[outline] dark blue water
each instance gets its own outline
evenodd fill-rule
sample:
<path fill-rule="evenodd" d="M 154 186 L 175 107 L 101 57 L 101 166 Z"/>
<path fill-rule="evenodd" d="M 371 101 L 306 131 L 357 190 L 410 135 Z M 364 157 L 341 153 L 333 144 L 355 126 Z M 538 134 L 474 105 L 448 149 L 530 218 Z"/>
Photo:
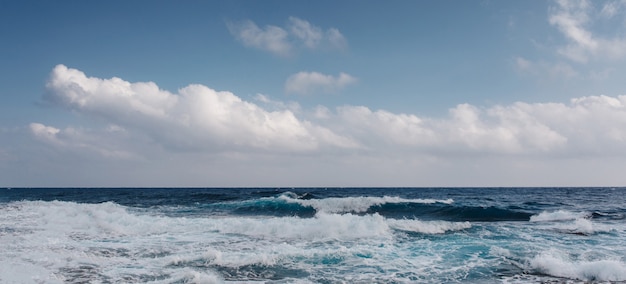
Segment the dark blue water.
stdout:
<path fill-rule="evenodd" d="M 33 189 L 0 189 L 0 282 L 29 283 L 83 283 L 88 282 L 193 283 L 252 282 L 283 283 L 442 283 L 455 282 L 482 283 L 524 283 L 610 281 L 626 281 L 626 188 L 269 188 L 37 188 Z"/>

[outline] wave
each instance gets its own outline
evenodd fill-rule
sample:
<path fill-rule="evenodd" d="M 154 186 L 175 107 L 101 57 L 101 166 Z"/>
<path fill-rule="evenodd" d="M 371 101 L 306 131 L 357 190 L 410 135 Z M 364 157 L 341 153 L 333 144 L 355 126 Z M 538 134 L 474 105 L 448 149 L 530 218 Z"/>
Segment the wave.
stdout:
<path fill-rule="evenodd" d="M 119 236 L 141 234 L 148 232 L 153 233 L 160 233 L 167 232 L 170 228 L 167 223 L 168 217 L 147 215 L 134 212 L 128 207 L 111 202 L 92 204 L 79 203 L 63 201 L 21 201 L 12 203 L 4 208 L 11 215 L 13 219 L 10 225 L 18 231 L 24 232 L 28 230 L 34 231 L 41 229 L 56 232 L 75 232 L 73 236 L 78 238 L 82 236 Z"/>
<path fill-rule="evenodd" d="M 559 254 L 555 252 L 546 252 L 536 256 L 530 260 L 530 267 L 540 273 L 553 276 L 585 281 L 626 281 L 626 262 L 615 259 L 593 260 L 576 260 Z"/>
<path fill-rule="evenodd" d="M 381 214 L 386 215 L 388 211 L 391 216 L 398 215 L 409 216 L 413 216 L 424 219 L 437 219 L 449 221 L 493 222 L 504 221 L 528 221 L 531 215 L 526 212 L 492 206 L 484 207 L 480 206 L 446 205 L 448 204 L 440 205 L 435 204 L 424 206 L 410 206 L 402 208 L 393 205 L 381 207 Z"/>
<path fill-rule="evenodd" d="M 549 212 L 545 211 L 531 217 L 529 222 L 540 223 L 542 228 L 552 230 L 559 232 L 580 235 L 590 235 L 598 233 L 604 233 L 616 230 L 611 226 L 604 224 L 598 224 L 593 222 L 594 216 L 598 216 L 598 213 L 593 214 L 582 212 L 574 212 L 563 210 Z"/>
<path fill-rule="evenodd" d="M 438 220 L 456 222 L 467 222 L 528 221 L 531 215 L 519 208 L 504 208 L 492 206 L 487 207 L 456 204 L 453 199 L 437 199 L 405 198 L 394 196 L 328 197 L 322 198 L 306 192 L 300 195 L 290 192 L 278 193 L 274 192 L 274 196 L 258 197 L 243 200 L 239 199 L 233 200 L 218 194 L 205 195 L 191 194 L 196 202 L 183 205 L 163 205 L 148 207 L 125 207 L 137 211 L 158 211 L 162 216 L 177 217 L 240 216 L 267 216 L 313 218 L 319 213 L 336 214 L 342 214 L 349 213 L 359 215 L 367 215 L 378 214 L 387 218 L 404 219 Z M 105 202 L 100 204 L 120 204 L 116 203 Z M 262 195 L 270 195 L 269 192 Z"/>
<path fill-rule="evenodd" d="M 407 231 L 425 234 L 442 234 L 447 232 L 463 230 L 472 227 L 469 222 L 424 221 L 418 220 L 400 220 L 388 219 L 378 214 L 366 215 L 318 213 L 314 218 L 284 217 L 276 217 L 263 219 L 253 218 L 227 218 L 209 225 L 209 228 L 223 234 L 245 235 L 250 237 L 259 238 L 294 240 L 327 241 L 338 240 L 342 241 L 364 239 L 392 239 L 395 231 Z"/>
<path fill-rule="evenodd" d="M 208 208 L 244 215 L 258 215 L 312 217 L 319 213 L 351 213 L 358 214 L 393 213 L 384 211 L 393 211 L 393 205 L 398 205 L 397 209 L 410 208 L 413 206 L 439 204 L 453 204 L 453 199 L 438 200 L 436 199 L 408 199 L 397 197 L 384 196 L 380 197 L 368 197 L 364 196 L 356 197 L 335 197 L 316 199 L 313 195 L 306 193 L 300 195 L 290 192 L 285 192 L 273 197 L 266 197 L 241 201 L 216 203 L 207 205 Z"/>
<path fill-rule="evenodd" d="M 220 283 L 224 280 L 248 280 L 306 278 L 307 269 L 290 268 L 294 261 L 305 267 L 309 265 L 329 265 L 347 258 L 366 258 L 372 249 L 392 250 L 397 238 L 407 231 L 423 234 L 441 234 L 470 228 L 471 224 L 436 221 L 402 220 L 389 219 L 377 214 L 358 215 L 350 213 L 341 214 L 320 212 L 310 219 L 295 216 L 279 217 L 242 216 L 178 217 L 164 216 L 149 210 L 138 210 L 110 202 L 95 204 L 85 204 L 61 201 L 21 201 L 3 205 L 0 209 L 0 228 L 8 228 L 0 233 L 0 282 L 31 282 L 30 272 L 38 275 L 37 283 L 90 282 L 107 282 Z"/>
<path fill-rule="evenodd" d="M 136 208 L 109 202 L 92 204 L 58 201 L 19 201 L 0 204 L 0 282 L 31 282 L 52 283 L 75 282 L 196 283 L 274 281 L 278 283 L 306 282 L 315 283 L 369 282 L 386 283 L 492 282 L 508 275 L 532 275 L 541 280 L 556 277 L 594 281 L 624 281 L 623 230 L 619 222 L 612 220 L 608 223 L 620 229 L 615 232 L 591 237 L 561 236 L 552 232 L 535 232 L 537 227 L 553 228 L 575 226 L 581 231 L 589 224 L 595 233 L 605 224 L 598 220 L 580 218 L 563 221 L 509 222 L 501 224 L 468 222 L 470 218 L 493 220 L 531 218 L 529 214 L 505 208 L 465 206 L 458 204 L 415 199 L 379 198 L 390 202 L 371 205 L 359 212 L 326 212 L 291 201 L 279 195 L 240 201 L 230 201 L 219 204 L 198 204 L 198 210 L 226 210 L 229 214 L 167 214 L 162 207 Z M 310 217 L 230 214 L 235 210 L 246 206 L 262 211 L 262 206 L 272 206 L 312 212 Z M 556 247 L 568 252 L 564 256 L 552 251 L 537 255 L 531 252 Z M 309 196 L 310 200 L 325 202 L 323 198 Z M 352 198 L 367 203 L 373 200 Z M 291 200 L 304 197 L 291 195 Z M 330 199 L 334 202 L 350 201 Z"/>
<path fill-rule="evenodd" d="M 290 191 L 279 196 L 278 199 L 283 200 L 289 203 L 296 203 L 306 207 L 313 207 L 317 212 L 334 213 L 366 213 L 371 207 L 386 204 L 432 204 L 436 203 L 451 204 L 455 201 L 451 199 L 440 200 L 434 199 L 408 199 L 397 197 L 384 196 L 382 197 L 368 197 L 364 196 L 356 197 L 328 198 L 320 199 L 303 199 Z"/>
<path fill-rule="evenodd" d="M 313 217 L 319 213 L 335 213 L 339 214 L 350 213 L 359 215 L 378 214 L 388 218 L 401 219 L 415 219 L 457 221 L 528 221 L 531 214 L 521 211 L 495 207 L 486 207 L 455 205 L 453 199 L 410 199 L 389 196 L 375 197 L 364 196 L 356 197 L 333 197 L 317 199 L 306 195 L 299 196 L 294 193 L 286 192 L 274 197 L 266 197 L 242 201 L 213 204 L 207 206 L 228 213 L 240 215 L 284 216 Z"/>
<path fill-rule="evenodd" d="M 582 218 L 586 218 L 590 217 L 590 214 L 582 212 L 573 212 L 565 210 L 558 210 L 556 211 L 550 211 L 552 212 L 546 211 L 542 212 L 539 214 L 531 216 L 530 219 L 531 222 L 543 222 L 564 221 L 570 221 Z"/>
<path fill-rule="evenodd" d="M 228 218 L 208 225 L 219 233 L 226 234 L 236 234 L 259 238 L 311 240 L 316 241 L 341 240 L 353 240 L 365 238 L 392 238 L 392 232 L 386 222 L 385 218 L 377 214 L 361 216 L 355 215 L 349 213 L 340 215 L 336 214 L 319 213 L 314 218 L 282 217 L 265 218 L 261 219 L 257 218 Z"/>
<path fill-rule="evenodd" d="M 169 281 L 155 282 L 157 281 L 146 281 L 144 282 L 169 283 L 199 283 L 214 284 L 225 283 L 221 276 L 215 274 L 210 271 L 200 271 L 189 268 L 185 268 L 181 270 L 183 271 L 178 271 L 172 275 Z"/>
<path fill-rule="evenodd" d="M 128 236 L 149 234 L 184 233 L 188 230 L 198 230 L 213 233 L 243 235 L 258 238 L 298 239 L 319 240 L 348 240 L 364 238 L 391 238 L 395 230 L 413 231 L 428 234 L 436 234 L 465 229 L 471 226 L 468 222 L 425 221 L 417 220 L 397 220 L 387 218 L 377 213 L 360 215 L 349 213 L 342 214 L 319 212 L 311 218 L 303 218 L 296 216 L 268 217 L 250 216 L 216 216 L 205 218 L 171 217 L 157 215 L 143 211 L 135 211 L 130 208 L 110 202 L 95 204 L 85 204 L 61 201 L 26 201 L 13 203 L 10 208 L 3 208 L 4 212 L 13 211 L 12 217 L 7 219 L 12 224 L 0 225 L 7 228 L 7 234 L 12 232 L 16 234 L 33 232 L 37 229 L 45 229 L 51 231 L 70 234 L 75 238 L 87 238 L 99 236 Z"/>

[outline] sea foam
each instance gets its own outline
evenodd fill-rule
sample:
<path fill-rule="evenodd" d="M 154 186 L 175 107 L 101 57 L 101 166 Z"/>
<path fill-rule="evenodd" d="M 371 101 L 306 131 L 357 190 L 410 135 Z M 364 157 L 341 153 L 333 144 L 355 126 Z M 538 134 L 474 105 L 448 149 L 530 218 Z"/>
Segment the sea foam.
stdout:
<path fill-rule="evenodd" d="M 437 221 L 404 220 L 397 220 L 390 219 L 388 222 L 392 228 L 403 231 L 407 231 L 420 233 L 427 234 L 441 234 L 452 231 L 458 231 L 468 229 L 472 226 L 470 222 L 459 222 Z"/>
<path fill-rule="evenodd" d="M 542 224 L 542 228 L 550 229 L 561 232 L 584 235 L 588 235 L 613 231 L 614 227 L 604 224 L 597 224 L 590 219 L 591 214 L 583 212 L 572 212 L 564 210 L 557 210 L 559 211 L 547 212 L 543 212 L 539 214 L 531 216 L 530 221 L 533 222 Z"/>
<path fill-rule="evenodd" d="M 559 210 L 550 212 L 544 211 L 539 214 L 531 216 L 530 219 L 531 222 L 541 222 L 562 221 L 566 221 L 575 220 L 581 218 L 585 218 L 589 216 L 589 213 L 579 212 L 573 212 L 565 210 Z"/>
<path fill-rule="evenodd" d="M 311 207 L 315 209 L 319 212 L 334 213 L 361 213 L 365 212 L 373 206 L 376 206 L 386 204 L 413 203 L 420 204 L 432 204 L 436 203 L 451 204 L 455 202 L 451 199 L 446 199 L 442 200 L 436 199 L 408 199 L 397 197 L 384 196 L 382 197 L 364 197 L 366 196 L 356 197 L 328 198 L 320 199 L 301 199 L 295 198 L 294 194 L 285 193 L 279 196 L 278 198 L 287 202 L 293 203 L 297 203 L 303 206 Z"/>
<path fill-rule="evenodd" d="M 626 281 L 626 262 L 615 259 L 591 260 L 577 260 L 558 253 L 558 252 L 549 251 L 538 255 L 530 260 L 530 267 L 540 272 L 554 276 L 586 281 Z"/>
<path fill-rule="evenodd" d="M 313 218 L 285 217 L 259 218 L 223 218 L 205 221 L 207 226 L 221 233 L 228 234 L 238 234 L 263 238 L 294 239 L 304 239 L 314 241 L 335 240 L 348 240 L 366 238 L 390 238 L 392 233 L 384 217 L 376 214 L 362 216 L 350 214 L 335 214 L 319 213 Z"/>
<path fill-rule="evenodd" d="M 543 199 L 543 195 L 529 195 L 523 190 L 490 191 L 488 206 L 482 206 L 484 190 L 476 188 L 474 195 L 467 197 L 467 190 L 449 189 L 450 193 L 418 189 L 404 194 L 426 198 L 416 199 L 385 196 L 388 192 L 367 190 L 344 193 L 339 189 L 332 191 L 311 189 L 311 194 L 302 196 L 274 191 L 258 194 L 258 189 L 240 189 L 236 191 L 193 188 L 193 192 L 223 192 L 217 197 L 195 197 L 185 190 L 119 189 L 91 199 L 85 197 L 97 191 L 60 190 L 42 199 L 61 198 L 66 201 L 17 201 L 35 199 L 30 191 L 23 193 L 28 197 L 0 203 L 0 283 L 330 283 L 448 283 L 452 282 L 491 283 L 510 280 L 515 283 L 626 282 L 625 243 L 626 226 L 620 218 L 610 217 L 624 214 L 621 192 L 605 198 L 613 207 L 608 212 L 604 204 L 575 203 L 581 198 L 558 200 L 554 203 L 533 203 L 528 206 L 521 201 L 536 198 Z M 456 200 L 446 199 L 440 196 L 454 196 Z M 119 192 L 119 198 L 107 198 Z M 543 212 L 539 208 L 555 208 Z"/>

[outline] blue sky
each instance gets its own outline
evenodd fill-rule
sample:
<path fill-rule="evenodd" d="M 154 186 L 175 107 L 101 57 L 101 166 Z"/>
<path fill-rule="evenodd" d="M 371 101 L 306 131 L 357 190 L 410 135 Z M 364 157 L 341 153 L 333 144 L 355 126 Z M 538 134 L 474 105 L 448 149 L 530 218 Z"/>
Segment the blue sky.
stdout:
<path fill-rule="evenodd" d="M 626 1 L 476 1 L 189 1 L 0 1 L 0 186 L 481 186 L 624 185 L 626 178 L 621 172 L 626 161 Z"/>

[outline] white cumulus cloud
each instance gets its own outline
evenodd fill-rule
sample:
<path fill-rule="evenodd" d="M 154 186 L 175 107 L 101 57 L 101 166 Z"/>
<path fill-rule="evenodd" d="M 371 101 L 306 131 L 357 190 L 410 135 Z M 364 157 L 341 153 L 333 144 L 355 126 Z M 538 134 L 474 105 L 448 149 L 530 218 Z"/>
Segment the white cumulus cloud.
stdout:
<path fill-rule="evenodd" d="M 597 95 L 573 98 L 567 102 L 536 103 L 528 102 L 489 106 L 459 104 L 440 116 L 428 116 L 350 105 L 337 107 L 317 106 L 311 109 L 274 100 L 264 95 L 257 95 L 254 103 L 244 100 L 232 93 L 216 91 L 204 85 L 190 85 L 175 92 L 162 90 L 153 82 L 129 82 L 119 78 L 104 79 L 87 76 L 81 71 L 60 65 L 54 68 L 47 85 L 46 101 L 92 120 L 88 125 L 57 126 L 45 121 L 34 122 L 26 129 L 30 135 L 26 144 L 13 134 L 9 143 L 0 144 L 4 156 L 12 156 L 12 165 L 28 165 L 17 169 L 5 162 L 0 166 L 15 173 L 31 168 L 41 176 L 54 172 L 53 180 L 61 180 L 62 173 L 73 171 L 83 176 L 83 185 L 94 179 L 106 183 L 109 177 L 124 177 L 111 183 L 120 186 L 131 180 L 133 185 L 164 185 L 173 186 L 196 185 L 254 186 L 385 185 L 421 186 L 428 185 L 560 185 L 611 184 L 625 181 L 619 167 L 626 158 L 626 95 L 616 96 Z M 96 165 L 104 175 L 89 169 Z M 74 180 L 70 173 L 65 180 Z M 31 163 L 26 163 L 31 152 Z M 247 178 L 240 177 L 243 170 Z"/>
<path fill-rule="evenodd" d="M 364 107 L 345 106 L 338 109 L 338 116 L 344 132 L 352 132 L 354 136 L 359 138 L 362 144 L 372 149 L 402 146 L 423 152 L 442 153 L 468 153 L 482 154 L 486 153 L 503 154 L 525 154 L 542 152 L 547 153 L 567 143 L 567 138 L 552 129 L 543 122 L 536 119 L 531 114 L 517 106 L 502 107 L 498 106 L 483 110 L 468 104 L 462 104 L 449 110 L 449 117 L 440 119 L 428 118 L 423 118 L 410 114 L 396 114 L 382 110 L 372 111 L 368 108 Z"/>
<path fill-rule="evenodd" d="M 47 85 L 48 89 L 47 99 L 69 109 L 105 120 L 116 125 L 144 133 L 167 146 L 180 148 L 207 149 L 213 147 L 271 149 L 275 151 L 309 151 L 323 146 L 354 147 L 354 143 L 348 139 L 330 132 L 322 127 L 314 125 L 307 121 L 298 119 L 291 110 L 267 111 L 255 104 L 243 100 L 230 92 L 219 92 L 202 85 L 190 85 L 181 89 L 175 94 L 159 89 L 157 85 L 151 82 L 130 83 L 119 78 L 101 79 L 87 76 L 81 71 L 58 64 L 54 69 Z M 36 124 L 34 129 L 38 133 L 54 133 L 54 129 L 42 127 Z"/>
<path fill-rule="evenodd" d="M 330 93 L 338 91 L 351 84 L 355 83 L 357 79 L 350 75 L 342 72 L 337 76 L 328 75 L 317 72 L 299 72 L 292 75 L 286 80 L 284 88 L 287 94 L 298 94 L 303 95 L 317 93 Z"/>
<path fill-rule="evenodd" d="M 161 89 L 153 82 L 130 83 L 119 78 L 104 79 L 88 77 L 81 71 L 60 65 L 54 68 L 47 86 L 47 100 L 60 106 L 105 122 L 107 136 L 123 134 L 129 139 L 142 139 L 167 148 L 197 151 L 266 151 L 270 153 L 287 152 L 318 152 L 332 148 L 347 151 L 367 149 L 373 153 L 401 152 L 405 149 L 428 154 L 445 153 L 491 154 L 504 155 L 550 154 L 559 156 L 600 154 L 605 155 L 626 155 L 626 96 L 591 96 L 575 98 L 568 103 L 518 103 L 485 107 L 463 104 L 451 108 L 446 116 L 438 118 L 347 105 L 332 109 L 322 105 L 310 110 L 302 110 L 300 106 L 272 100 L 268 96 L 258 95 L 257 99 L 272 110 L 244 100 L 232 93 L 216 91 L 202 85 L 190 85 L 172 93 Z M 69 141 L 73 139 L 85 145 L 93 141 L 85 138 L 89 133 L 71 128 L 61 129 L 38 122 L 30 125 L 31 132 L 39 139 L 57 145 L 79 145 Z M 290 84 L 291 92 L 303 93 L 316 88 L 336 88 L 354 80 L 348 75 L 334 77 L 317 73 L 301 73 L 294 75 Z"/>

